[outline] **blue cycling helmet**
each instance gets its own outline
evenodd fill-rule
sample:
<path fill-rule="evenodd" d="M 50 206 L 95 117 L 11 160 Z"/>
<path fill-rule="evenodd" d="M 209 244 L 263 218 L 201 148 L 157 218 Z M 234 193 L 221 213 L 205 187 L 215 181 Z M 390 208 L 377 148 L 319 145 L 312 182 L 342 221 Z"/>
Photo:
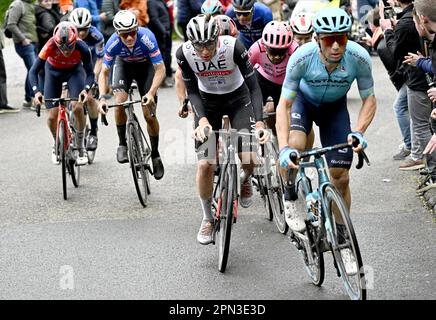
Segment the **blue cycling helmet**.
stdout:
<path fill-rule="evenodd" d="M 213 14 L 211 15 L 218 14 L 222 14 L 222 3 L 218 0 L 207 0 L 202 4 L 201 9 L 201 13 L 206 14 Z"/>
<path fill-rule="evenodd" d="M 251 10 L 254 5 L 256 1 L 257 0 L 232 0 L 232 4 L 235 9 L 242 10 Z"/>
<path fill-rule="evenodd" d="M 337 8 L 326 8 L 318 12 L 314 20 L 314 29 L 317 34 L 324 34 L 349 32 L 352 26 L 352 22 L 350 17 L 343 9 Z"/>

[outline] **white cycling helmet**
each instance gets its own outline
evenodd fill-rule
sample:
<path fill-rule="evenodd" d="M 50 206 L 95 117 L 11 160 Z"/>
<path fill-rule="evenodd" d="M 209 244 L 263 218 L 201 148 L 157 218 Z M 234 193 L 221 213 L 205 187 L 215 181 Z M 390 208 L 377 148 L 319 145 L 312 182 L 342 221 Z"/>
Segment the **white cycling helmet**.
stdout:
<path fill-rule="evenodd" d="M 208 14 L 201 14 L 192 18 L 189 22 L 187 26 L 187 31 L 186 29 L 188 39 L 193 43 L 204 43 L 214 41 L 218 38 L 219 34 L 219 26 L 217 20 L 212 16 Z"/>
<path fill-rule="evenodd" d="M 85 8 L 75 8 L 71 13 L 69 17 L 69 21 L 75 25 L 77 29 L 85 29 L 90 27 L 91 25 L 92 18 L 91 14 L 89 10 Z"/>
<path fill-rule="evenodd" d="M 313 32 L 313 23 L 311 17 L 307 14 L 303 12 L 301 12 L 297 14 L 292 16 L 289 21 L 293 32 L 302 35 L 309 34 Z"/>
<path fill-rule="evenodd" d="M 127 31 L 138 28 L 138 24 L 137 19 L 135 14 L 128 10 L 121 10 L 114 16 L 113 25 L 115 29 L 119 32 Z"/>

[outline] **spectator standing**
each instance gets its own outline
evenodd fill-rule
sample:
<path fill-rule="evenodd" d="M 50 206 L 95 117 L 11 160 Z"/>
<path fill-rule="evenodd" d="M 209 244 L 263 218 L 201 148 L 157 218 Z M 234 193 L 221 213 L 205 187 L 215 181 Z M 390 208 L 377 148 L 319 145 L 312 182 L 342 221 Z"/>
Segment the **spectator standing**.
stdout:
<path fill-rule="evenodd" d="M 4 47 L 4 37 L 3 32 L 0 31 L 0 113 L 20 112 L 19 111 L 21 110 L 17 108 L 14 108 L 8 104 L 7 93 L 7 83 L 6 70 L 3 57 L 2 50 Z"/>
<path fill-rule="evenodd" d="M 424 149 L 432 135 L 430 128 L 429 121 L 431 110 L 431 102 L 427 94 L 428 86 L 423 71 L 406 64 L 404 67 L 405 71 L 409 111 L 411 119 L 412 148 L 410 156 L 399 165 L 400 170 L 417 170 L 425 167 L 424 158 Z M 398 21 L 394 31 L 392 21 L 384 18 L 380 20 L 380 24 L 385 36 L 387 44 L 396 60 L 403 61 L 405 56 L 410 52 L 422 51 L 420 39 L 413 20 L 413 5 L 412 0 L 399 0 L 398 2 L 403 10 L 401 13 L 397 14 Z M 427 157 L 427 163 L 428 171 L 432 172 L 436 166 L 436 154 Z M 383 16 L 384 10 L 383 0 L 379 2 L 380 12 L 380 16 Z"/>
<path fill-rule="evenodd" d="M 121 0 L 119 8 L 123 10 L 129 10 L 133 12 L 136 16 L 138 21 L 139 26 L 140 26 L 144 27 L 148 25 L 150 19 L 148 13 L 148 5 L 147 0 Z"/>
<path fill-rule="evenodd" d="M 73 1 L 71 0 L 59 0 L 58 3 L 60 9 L 60 13 L 63 15 L 64 15 L 72 11 L 74 6 L 73 5 Z"/>
<path fill-rule="evenodd" d="M 34 95 L 29 82 L 28 75 L 29 71 L 33 64 L 36 58 L 36 47 L 38 39 L 36 29 L 36 24 L 35 9 L 33 4 L 33 0 L 14 0 L 9 7 L 9 12 L 7 24 L 7 28 L 12 34 L 13 41 L 15 46 L 15 50 L 19 56 L 23 59 L 27 71 L 25 83 L 25 98 L 23 103 L 23 107 L 30 108 L 32 99 Z"/>
<path fill-rule="evenodd" d="M 184 42 L 188 41 L 186 30 L 187 25 L 191 18 L 196 16 L 201 13 L 201 6 L 204 0 L 177 0 L 177 22 L 180 28 L 182 29 L 184 37 Z"/>
<path fill-rule="evenodd" d="M 405 81 L 404 69 L 401 61 L 394 59 L 392 52 L 387 46 L 383 31 L 380 26 L 380 12 L 378 7 L 377 7 L 368 13 L 367 19 L 372 35 L 368 44 L 372 46 L 377 52 L 388 73 L 391 81 L 397 90 L 397 95 L 393 105 L 393 107 L 402 136 L 403 143 L 399 146 L 399 150 L 393 157 L 394 160 L 405 160 L 407 156 L 409 156 L 412 148 L 412 144 L 410 128 L 410 117 L 407 96 L 407 88 Z"/>
<path fill-rule="evenodd" d="M 39 52 L 40 50 L 45 44 L 52 35 L 55 27 L 60 21 L 61 15 L 57 12 L 53 6 L 53 0 L 38 0 L 38 4 L 35 4 L 36 27 L 38 38 L 38 46 L 37 51 Z"/>
<path fill-rule="evenodd" d="M 102 14 L 104 12 L 106 16 L 106 19 L 100 21 L 100 30 L 102 33 L 105 39 L 105 44 L 111 36 L 115 31 L 115 29 L 113 26 L 113 19 L 115 15 L 119 10 L 120 2 L 120 0 L 103 0 L 101 10 Z"/>
<path fill-rule="evenodd" d="M 74 3 L 74 8 L 85 8 L 89 10 L 92 16 L 92 21 L 91 23 L 93 26 L 98 28 L 101 20 L 106 20 L 106 15 L 104 11 L 100 13 L 97 5 L 96 0 L 75 0 Z"/>
<path fill-rule="evenodd" d="M 174 84 L 172 79 L 171 62 L 171 28 L 170 17 L 168 9 L 166 4 L 164 0 L 148 0 L 148 10 L 150 21 L 149 20 L 148 28 L 154 33 L 164 61 L 166 69 L 166 76 L 161 86 L 168 87 L 173 87 Z M 169 48 L 167 47 L 169 44 Z"/>

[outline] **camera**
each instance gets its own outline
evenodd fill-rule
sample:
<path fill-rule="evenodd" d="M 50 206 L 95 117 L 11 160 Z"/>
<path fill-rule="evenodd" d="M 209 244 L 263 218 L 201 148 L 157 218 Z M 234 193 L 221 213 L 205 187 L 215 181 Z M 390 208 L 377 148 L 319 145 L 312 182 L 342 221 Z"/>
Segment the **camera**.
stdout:
<path fill-rule="evenodd" d="M 384 6 L 384 18 L 386 19 L 390 19 L 395 18 L 396 14 L 393 8 L 387 1 L 388 0 L 383 0 Z"/>

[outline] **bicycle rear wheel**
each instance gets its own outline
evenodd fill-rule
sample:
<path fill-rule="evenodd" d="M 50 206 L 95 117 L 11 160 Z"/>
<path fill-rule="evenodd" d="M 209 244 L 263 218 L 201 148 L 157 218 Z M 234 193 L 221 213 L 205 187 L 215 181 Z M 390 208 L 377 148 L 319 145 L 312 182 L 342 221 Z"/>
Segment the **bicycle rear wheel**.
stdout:
<path fill-rule="evenodd" d="M 280 233 L 285 234 L 288 232 L 288 226 L 285 220 L 283 200 L 284 190 L 284 183 L 280 174 L 280 169 L 277 157 L 277 151 L 274 145 L 270 143 L 270 147 L 267 152 L 268 156 L 267 158 L 269 162 L 269 172 L 266 178 L 267 179 L 268 197 L 270 205 L 273 215 L 275 224 L 277 228 Z"/>
<path fill-rule="evenodd" d="M 220 273 L 224 273 L 226 269 L 228 259 L 234 212 L 233 211 L 236 199 L 235 195 L 236 189 L 236 165 L 232 164 L 228 164 L 222 173 L 223 175 L 221 181 L 220 190 L 221 202 L 219 234 L 219 255 L 218 264 Z"/>
<path fill-rule="evenodd" d="M 269 195 L 267 187 L 267 178 L 265 173 L 266 171 L 265 165 L 262 165 L 262 167 L 255 169 L 259 171 L 254 175 L 253 184 L 256 184 L 255 185 L 258 190 L 262 200 L 266 213 L 266 218 L 270 221 L 274 220 L 273 219 L 273 212 L 270 204 Z"/>
<path fill-rule="evenodd" d="M 147 203 L 148 193 L 148 188 L 147 184 L 146 171 L 148 171 L 145 167 L 142 151 L 140 145 L 139 139 L 141 138 L 133 123 L 128 125 L 127 133 L 128 131 L 128 142 L 129 160 L 136 191 L 138 196 L 138 198 L 143 207 L 146 207 Z"/>
<path fill-rule="evenodd" d="M 59 123 L 58 130 L 58 136 L 57 149 L 58 147 L 57 153 L 59 156 L 61 164 L 62 176 L 63 196 L 64 200 L 67 200 L 67 180 L 66 176 L 67 168 L 66 154 L 65 145 L 65 125 L 64 121 L 61 120 Z"/>
<path fill-rule="evenodd" d="M 324 200 L 326 219 L 330 220 L 330 226 L 326 226 L 326 231 L 331 245 L 336 267 L 339 273 L 347 293 L 352 300 L 366 300 L 365 275 L 363 269 L 363 265 L 359 247 L 353 226 L 349 214 L 347 207 L 341 195 L 333 185 L 327 185 L 324 190 Z M 354 268 L 349 268 L 348 274 L 342 256 L 346 251 L 354 257 L 354 262 L 348 265 Z M 342 218 L 344 234 L 336 228 L 336 219 L 333 210 Z M 339 243 L 338 237 L 345 239 L 343 243 Z"/>

